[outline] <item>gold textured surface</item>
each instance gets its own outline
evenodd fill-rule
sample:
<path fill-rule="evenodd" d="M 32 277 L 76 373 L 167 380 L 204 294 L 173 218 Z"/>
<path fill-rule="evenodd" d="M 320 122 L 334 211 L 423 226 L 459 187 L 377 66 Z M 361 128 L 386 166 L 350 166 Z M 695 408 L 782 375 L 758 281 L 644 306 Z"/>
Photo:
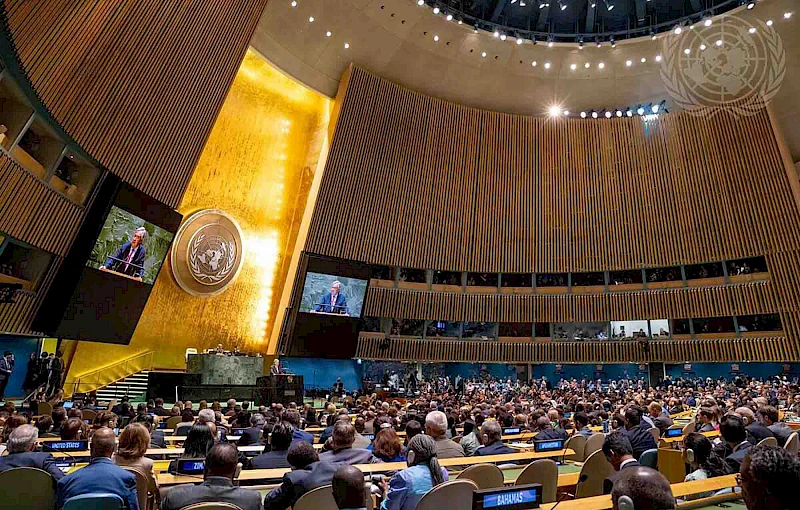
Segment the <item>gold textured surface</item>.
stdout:
<path fill-rule="evenodd" d="M 283 286 L 309 189 L 327 130 L 332 104 L 330 100 L 288 78 L 250 49 L 245 57 L 213 128 L 179 209 L 185 217 L 201 209 L 219 208 L 234 216 L 244 232 L 245 264 L 236 282 L 222 294 L 208 298 L 192 297 L 177 286 L 167 260 L 163 266 L 130 345 L 124 346 L 80 342 L 67 379 L 147 350 L 155 350 L 155 367 L 183 368 L 185 350 L 190 347 L 201 350 L 221 343 L 230 350 L 237 346 L 243 351 L 258 351 L 267 356 L 267 341 L 276 314 L 278 297 Z"/>

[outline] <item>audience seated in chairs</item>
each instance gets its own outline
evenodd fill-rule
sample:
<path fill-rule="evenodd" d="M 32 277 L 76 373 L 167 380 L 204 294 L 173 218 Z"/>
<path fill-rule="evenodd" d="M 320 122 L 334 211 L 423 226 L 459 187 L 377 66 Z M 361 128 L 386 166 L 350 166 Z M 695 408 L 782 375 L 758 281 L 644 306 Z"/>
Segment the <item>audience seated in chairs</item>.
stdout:
<path fill-rule="evenodd" d="M 733 472 L 739 472 L 741 465 L 746 453 L 753 445 L 747 441 L 747 432 L 743 422 L 740 416 L 734 414 L 730 414 L 724 417 L 720 425 L 720 434 L 723 440 L 723 444 L 718 449 L 726 454 L 725 459 Z"/>
<path fill-rule="evenodd" d="M 61 479 L 65 474 L 56 466 L 54 458 L 50 453 L 43 453 L 34 451 L 38 437 L 38 431 L 36 427 L 26 424 L 15 428 L 11 434 L 7 446 L 7 455 L 0 456 L 0 472 L 19 467 L 31 467 L 40 469 L 49 473 L 56 481 Z"/>
<path fill-rule="evenodd" d="M 265 422 L 264 416 L 259 413 L 252 413 L 250 420 L 250 424 L 251 426 L 243 431 L 237 444 L 241 446 L 258 445 L 262 444 L 262 432 Z"/>
<path fill-rule="evenodd" d="M 301 496 L 311 490 L 331 483 L 335 472 L 339 466 L 333 463 L 320 460 L 312 445 L 306 442 L 293 443 L 289 448 L 287 459 L 293 470 L 284 474 L 281 485 L 268 493 L 264 500 L 264 510 L 285 510 L 294 505 Z"/>
<path fill-rule="evenodd" d="M 139 424 L 145 427 L 148 431 L 150 435 L 150 448 L 166 448 L 167 446 L 163 431 L 155 428 L 156 426 L 156 417 L 146 414 L 139 414 L 133 419 L 133 423 Z"/>
<path fill-rule="evenodd" d="M 338 468 L 334 474 L 332 481 L 332 489 L 333 497 L 339 510 L 360 510 L 365 508 L 365 501 L 368 496 L 365 490 L 364 474 L 358 469 L 352 466 L 345 465 Z"/>
<path fill-rule="evenodd" d="M 677 503 L 673 494 L 668 480 L 660 473 L 653 469 L 639 466 L 620 473 L 616 479 L 611 493 L 613 510 L 673 510 L 677 508 Z"/>
<path fill-rule="evenodd" d="M 381 462 L 400 462 L 407 461 L 402 442 L 396 432 L 389 426 L 379 429 L 372 444 L 367 447 L 367 450 L 371 450 L 374 456 Z"/>
<path fill-rule="evenodd" d="M 797 490 L 800 485 L 800 459 L 780 447 L 764 446 L 755 446 L 746 452 L 737 481 L 741 487 L 744 500 L 748 510 L 791 510 L 797 508 L 798 502 Z"/>
<path fill-rule="evenodd" d="M 567 438 L 564 430 L 560 429 L 553 429 L 551 419 L 547 416 L 540 416 L 536 421 L 537 432 L 534 438 L 536 440 L 558 440 Z M 486 423 L 484 423 L 485 428 Z"/>
<path fill-rule="evenodd" d="M 463 451 L 465 456 L 472 456 L 475 452 L 482 444 L 482 439 L 480 436 L 481 432 L 477 427 L 474 421 L 469 419 L 464 422 L 463 435 L 459 443 Z"/>
<path fill-rule="evenodd" d="M 148 481 L 148 491 L 155 494 L 158 490 L 158 485 L 155 474 L 154 467 L 154 461 L 144 456 L 150 444 L 150 435 L 146 426 L 139 423 L 133 423 L 128 426 L 120 433 L 119 438 L 118 450 L 112 459 L 116 465 L 123 467 L 128 467 L 136 469 L 144 474 Z"/>
<path fill-rule="evenodd" d="M 62 440 L 67 440 L 71 441 L 78 440 L 84 440 L 89 439 L 89 426 L 84 421 L 79 418 L 70 418 L 61 428 L 60 436 Z"/>
<path fill-rule="evenodd" d="M 633 452 L 633 457 L 638 460 L 643 452 L 652 449 L 656 449 L 657 445 L 653 436 L 649 431 L 650 427 L 641 422 L 642 414 L 642 409 L 631 405 L 625 412 L 625 434 L 630 442 Z"/>
<path fill-rule="evenodd" d="M 231 444 L 217 444 L 210 450 L 206 459 L 206 469 L 203 483 L 199 485 L 184 485 L 173 488 L 166 493 L 160 505 L 160 510 L 178 510 L 193 504 L 205 502 L 221 502 L 233 504 L 244 510 L 262 510 L 261 495 L 256 491 L 234 486 L 233 480 L 238 476 L 241 467 L 238 463 L 238 453 L 236 447 Z"/>
<path fill-rule="evenodd" d="M 433 411 L 428 413 L 425 419 L 425 430 L 427 435 L 434 439 L 436 446 L 436 451 L 437 457 L 442 459 L 464 457 L 464 452 L 461 446 L 453 441 L 447 438 L 447 417 L 442 411 Z"/>
<path fill-rule="evenodd" d="M 251 460 L 251 465 L 253 469 L 287 468 L 291 466 L 288 460 L 288 451 L 291 444 L 292 444 L 293 428 L 290 423 L 284 421 L 277 423 L 270 429 L 265 429 L 264 434 L 268 437 L 267 442 L 268 449 Z M 268 434 L 267 430 L 272 432 Z"/>
<path fill-rule="evenodd" d="M 357 448 L 353 448 L 353 444 L 355 437 L 355 429 L 352 423 L 341 420 L 336 422 L 333 432 L 331 450 L 323 453 L 319 456 L 320 460 L 337 463 L 344 463 L 352 465 L 357 464 L 364 464 L 378 462 L 371 452 L 365 449 Z"/>
<path fill-rule="evenodd" d="M 684 437 L 682 455 L 683 461 L 690 466 L 691 472 L 686 476 L 684 481 L 688 481 L 701 480 L 731 474 L 733 472 L 727 462 L 714 451 L 711 441 L 706 437 L 699 433 L 690 433 Z M 714 492 L 692 495 L 685 499 L 694 499 L 712 496 Z"/>
<path fill-rule="evenodd" d="M 421 499 L 430 489 L 450 479 L 446 470 L 439 465 L 437 457 L 437 443 L 432 437 L 419 434 L 410 441 L 408 455 L 408 468 L 398 472 L 388 481 L 384 480 L 383 485 L 383 491 L 385 498 L 381 505 L 381 510 L 414 510 Z"/>
<path fill-rule="evenodd" d="M 105 427 L 96 430 L 91 441 L 91 460 L 89 465 L 58 480 L 57 491 L 58 508 L 63 507 L 64 503 L 74 496 L 96 493 L 107 493 L 119 495 L 127 504 L 129 510 L 139 510 L 136 479 L 134 474 L 114 465 L 111 459 L 114 452 L 116 438 L 112 429 Z"/>
<path fill-rule="evenodd" d="M 777 409 L 772 406 L 763 406 L 758 409 L 758 416 L 761 421 L 774 435 L 778 443 L 778 446 L 783 447 L 790 435 L 795 431 L 784 422 L 779 421 L 779 414 Z"/>
<path fill-rule="evenodd" d="M 293 434 L 293 442 L 304 441 L 311 443 L 315 440 L 313 435 L 300 429 L 300 414 L 295 410 L 287 410 L 283 415 L 282 419 L 292 425 L 294 431 Z M 324 443 L 327 438 L 323 439 L 320 441 Z"/>
<path fill-rule="evenodd" d="M 775 436 L 773 432 L 759 420 L 756 420 L 755 414 L 753 410 L 747 407 L 737 407 L 734 413 L 741 417 L 747 432 L 747 441 L 753 445 L 756 445 L 766 438 L 774 438 Z"/>
<path fill-rule="evenodd" d="M 666 430 L 673 426 L 674 422 L 666 411 L 664 411 L 661 405 L 656 402 L 651 402 L 648 406 L 648 412 L 654 426 L 659 429 L 662 436 L 665 434 Z"/>
<path fill-rule="evenodd" d="M 476 449 L 474 454 L 478 456 L 497 455 L 514 453 L 515 451 L 511 448 L 505 445 L 502 440 L 502 429 L 497 421 L 486 421 L 481 430 L 484 435 L 485 445 Z"/>
<path fill-rule="evenodd" d="M 212 424 L 200 423 L 196 423 L 190 430 L 184 443 L 184 453 L 177 459 L 173 459 L 170 463 L 168 469 L 169 473 L 176 473 L 178 460 L 183 459 L 205 459 L 211 449 L 215 443 L 215 431 Z"/>
<path fill-rule="evenodd" d="M 626 469 L 640 467 L 638 460 L 634 457 L 632 447 L 628 438 L 623 432 L 612 432 L 606 436 L 602 448 L 603 453 L 616 472 L 615 474 L 605 479 L 603 486 L 604 494 L 610 494 L 613 486 L 622 471 Z"/>
<path fill-rule="evenodd" d="M 180 422 L 174 426 L 174 435 L 179 436 L 186 436 L 191 429 L 195 422 L 195 418 L 191 410 L 184 409 L 181 414 L 181 422 Z"/>

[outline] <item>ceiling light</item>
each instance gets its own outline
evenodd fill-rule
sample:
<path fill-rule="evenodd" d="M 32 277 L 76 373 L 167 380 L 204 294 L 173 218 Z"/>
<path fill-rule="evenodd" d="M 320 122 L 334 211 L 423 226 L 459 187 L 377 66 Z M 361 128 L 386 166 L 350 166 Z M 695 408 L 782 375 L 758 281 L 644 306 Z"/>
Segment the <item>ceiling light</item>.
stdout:
<path fill-rule="evenodd" d="M 518 37 L 516 40 L 517 45 L 519 45 L 523 44 L 523 39 Z"/>
<path fill-rule="evenodd" d="M 297 6 L 297 2 L 298 1 L 294 0 L 291 3 L 291 7 L 295 7 Z"/>
<path fill-rule="evenodd" d="M 351 48 L 350 47 L 349 43 L 345 42 L 344 44 L 344 48 L 347 49 Z"/>
<path fill-rule="evenodd" d="M 705 20 L 704 25 L 704 26 L 708 27 L 712 25 L 713 22 L 712 19 L 709 18 Z"/>
<path fill-rule="evenodd" d="M 637 108 L 637 112 L 640 116 L 644 115 L 645 111 L 645 109 L 643 107 L 639 106 L 638 110 Z"/>
<path fill-rule="evenodd" d="M 614 37 L 611 37 L 610 40 L 610 44 L 612 48 L 614 48 L 616 47 L 616 43 Z"/>
<path fill-rule="evenodd" d="M 749 0 L 747 3 L 747 9 L 750 10 L 754 8 L 756 3 L 755 0 Z"/>
<path fill-rule="evenodd" d="M 591 4 L 591 8 L 596 8 L 596 2 L 592 2 Z"/>
<path fill-rule="evenodd" d="M 569 116 L 569 110 L 565 110 L 562 112 L 564 116 Z"/>
<path fill-rule="evenodd" d="M 500 37 L 501 40 L 504 41 L 508 38 L 507 37 L 506 34 L 501 34 Z"/>
<path fill-rule="evenodd" d="M 552 47 L 554 43 L 552 38 L 551 36 L 548 40 L 548 47 Z"/>
<path fill-rule="evenodd" d="M 653 114 L 654 113 L 658 113 L 660 107 L 659 104 L 654 104 L 652 107 Z"/>
<path fill-rule="evenodd" d="M 437 5 L 435 8 L 434 6 L 433 13 L 435 14 L 439 14 L 440 10 L 440 9 Z"/>
<path fill-rule="evenodd" d="M 545 8 L 548 4 L 541 2 L 539 4 L 539 8 L 541 9 Z"/>
<path fill-rule="evenodd" d="M 561 11 L 563 11 L 567 9 L 567 4 L 563 3 L 562 0 L 558 0 L 559 7 Z"/>
<path fill-rule="evenodd" d="M 558 105 L 551 105 L 549 109 L 549 113 L 551 117 L 555 117 L 561 115 L 562 111 L 561 112 L 561 107 Z"/>
<path fill-rule="evenodd" d="M 575 71 L 577 68 L 577 64 L 574 64 L 574 63 L 570 65 L 570 69 L 573 71 Z"/>
<path fill-rule="evenodd" d="M 653 32 L 651 32 L 651 40 L 656 40 L 656 34 Z"/>
<path fill-rule="evenodd" d="M 684 51 L 685 54 L 688 55 L 692 52 L 691 51 L 689 48 L 686 48 Z"/>
<path fill-rule="evenodd" d="M 622 117 L 623 116 L 623 112 L 621 110 L 617 110 L 616 112 L 616 116 L 618 117 Z"/>
<path fill-rule="evenodd" d="M 752 27 L 749 29 L 749 33 L 752 34 L 756 33 L 757 29 L 754 27 Z"/>
<path fill-rule="evenodd" d="M 536 67 L 538 65 L 537 62 L 538 61 L 533 61 L 532 64 L 533 67 Z"/>
<path fill-rule="evenodd" d="M 495 38 L 499 38 L 500 36 L 500 35 L 499 31 L 495 30 L 493 34 L 493 35 Z"/>
<path fill-rule="evenodd" d="M 629 67 L 630 67 L 634 64 L 633 63 L 631 60 L 627 60 L 626 62 L 626 66 Z"/>
<path fill-rule="evenodd" d="M 693 29 L 695 28 L 693 24 L 689 26 L 690 31 L 691 30 L 695 30 Z"/>
<path fill-rule="evenodd" d="M 612 117 L 612 113 L 610 111 L 606 111 L 605 113 L 605 117 L 607 118 L 611 118 Z"/>
<path fill-rule="evenodd" d="M 457 23 L 459 25 L 461 25 L 463 22 L 460 18 Z"/>
<path fill-rule="evenodd" d="M 581 40 L 579 40 L 578 46 L 579 50 L 582 50 L 584 46 L 584 42 L 582 38 Z"/>
<path fill-rule="evenodd" d="M 784 19 L 790 19 L 792 17 L 793 13 L 791 12 L 787 12 L 783 14 Z"/>
<path fill-rule="evenodd" d="M 773 20 L 769 19 L 771 20 L 767 20 L 766 25 L 768 26 L 772 26 L 773 24 Z"/>
<path fill-rule="evenodd" d="M 598 113 L 594 111 L 591 114 L 592 118 L 597 119 L 598 117 Z"/>
<path fill-rule="evenodd" d="M 586 118 L 587 117 L 587 113 L 584 111 L 583 110 L 580 114 L 581 119 L 582 118 Z"/>
<path fill-rule="evenodd" d="M 591 68 L 590 67 L 590 63 L 586 62 L 588 63 L 585 63 L 584 67 L 587 69 Z"/>
<path fill-rule="evenodd" d="M 452 14 L 448 14 L 446 17 L 447 22 L 448 21 L 452 21 L 453 18 Z"/>
<path fill-rule="evenodd" d="M 612 11 L 614 8 L 615 7 L 613 3 L 609 2 L 609 0 L 604 0 L 604 2 L 608 11 Z"/>
<path fill-rule="evenodd" d="M 699 48 L 701 51 L 705 51 L 707 47 L 706 46 L 705 44 L 701 44 Z"/>
<path fill-rule="evenodd" d="M 640 60 L 641 63 L 646 63 L 647 59 L 644 57 L 643 56 Z"/>
<path fill-rule="evenodd" d="M 550 69 L 551 65 L 551 63 L 546 61 L 544 65 L 545 69 Z"/>
<path fill-rule="evenodd" d="M 418 0 L 417 3 L 419 6 L 423 6 L 425 3 L 425 1 L 423 0 Z"/>
<path fill-rule="evenodd" d="M 326 34 L 327 37 L 331 37 L 332 36 L 332 32 L 331 31 L 327 31 Z"/>
<path fill-rule="evenodd" d="M 309 22 L 313 23 L 315 20 L 313 16 L 310 16 L 308 19 Z"/>
<path fill-rule="evenodd" d="M 487 55 L 487 53 L 486 52 L 482 52 L 481 56 L 485 58 Z"/>
<path fill-rule="evenodd" d="M 723 41 L 720 39 L 715 42 L 716 46 L 718 46 L 719 47 L 723 45 Z"/>
<path fill-rule="evenodd" d="M 655 59 L 657 62 L 661 62 L 662 58 L 662 56 L 661 55 L 657 55 L 655 58 Z"/>
<path fill-rule="evenodd" d="M 598 66 L 600 69 L 604 69 L 605 65 L 603 62 L 600 62 L 598 65 Z"/>
<path fill-rule="evenodd" d="M 433 39 L 436 43 L 437 42 L 439 41 L 439 37 L 438 35 L 434 35 Z"/>
<path fill-rule="evenodd" d="M 599 39 L 596 41 L 596 45 L 599 49 L 602 45 L 602 44 L 600 40 Z"/>
<path fill-rule="evenodd" d="M 673 31 L 673 33 L 676 35 L 680 35 L 682 32 L 682 27 L 677 25 Z"/>
<path fill-rule="evenodd" d="M 632 117 L 633 115 L 633 114 L 632 110 L 628 109 L 626 112 L 626 114 L 628 117 Z"/>

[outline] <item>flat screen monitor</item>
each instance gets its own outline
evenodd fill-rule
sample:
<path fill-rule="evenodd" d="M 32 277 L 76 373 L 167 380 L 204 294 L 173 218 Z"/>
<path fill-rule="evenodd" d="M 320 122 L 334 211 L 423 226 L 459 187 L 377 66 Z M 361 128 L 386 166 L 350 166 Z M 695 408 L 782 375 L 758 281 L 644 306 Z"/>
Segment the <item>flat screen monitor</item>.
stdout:
<path fill-rule="evenodd" d="M 497 488 L 474 491 L 472 510 L 486 510 L 490 509 L 505 510 L 523 510 L 539 508 L 542 498 L 541 484 L 530 484 L 503 488 Z"/>
<path fill-rule="evenodd" d="M 69 452 L 84 451 L 88 450 L 88 441 L 84 440 L 76 440 L 74 441 L 52 441 L 43 443 L 43 447 L 44 451 L 57 452 Z"/>
<path fill-rule="evenodd" d="M 546 452 L 562 450 L 564 446 L 564 440 L 560 439 L 558 440 L 543 440 L 534 442 L 534 452 Z"/>
<path fill-rule="evenodd" d="M 205 463 L 205 459 L 179 459 L 177 462 L 177 467 L 176 469 L 179 474 L 194 475 L 199 475 L 204 473 Z"/>
<path fill-rule="evenodd" d="M 65 401 L 63 404 L 64 409 L 68 409 L 67 410 L 72 408 L 74 404 L 74 402 L 70 401 Z"/>
<path fill-rule="evenodd" d="M 665 435 L 664 437 L 669 438 L 681 437 L 683 434 L 683 432 L 681 428 L 672 428 L 666 430 Z"/>
<path fill-rule="evenodd" d="M 302 312 L 341 315 L 355 318 L 360 317 L 368 282 L 365 280 L 333 274 L 327 274 L 308 272 L 306 276 L 299 311 Z"/>

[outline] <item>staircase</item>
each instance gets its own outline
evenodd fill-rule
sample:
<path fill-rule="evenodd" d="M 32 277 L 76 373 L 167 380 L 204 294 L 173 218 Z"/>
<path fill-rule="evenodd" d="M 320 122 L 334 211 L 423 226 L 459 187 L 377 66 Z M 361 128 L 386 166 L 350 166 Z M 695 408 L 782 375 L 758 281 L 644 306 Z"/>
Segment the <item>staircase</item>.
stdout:
<path fill-rule="evenodd" d="M 131 401 L 144 401 L 147 388 L 149 370 L 144 370 L 128 376 L 123 379 L 110 384 L 96 391 L 97 401 L 108 401 L 112 399 L 119 399 L 127 395 Z"/>

